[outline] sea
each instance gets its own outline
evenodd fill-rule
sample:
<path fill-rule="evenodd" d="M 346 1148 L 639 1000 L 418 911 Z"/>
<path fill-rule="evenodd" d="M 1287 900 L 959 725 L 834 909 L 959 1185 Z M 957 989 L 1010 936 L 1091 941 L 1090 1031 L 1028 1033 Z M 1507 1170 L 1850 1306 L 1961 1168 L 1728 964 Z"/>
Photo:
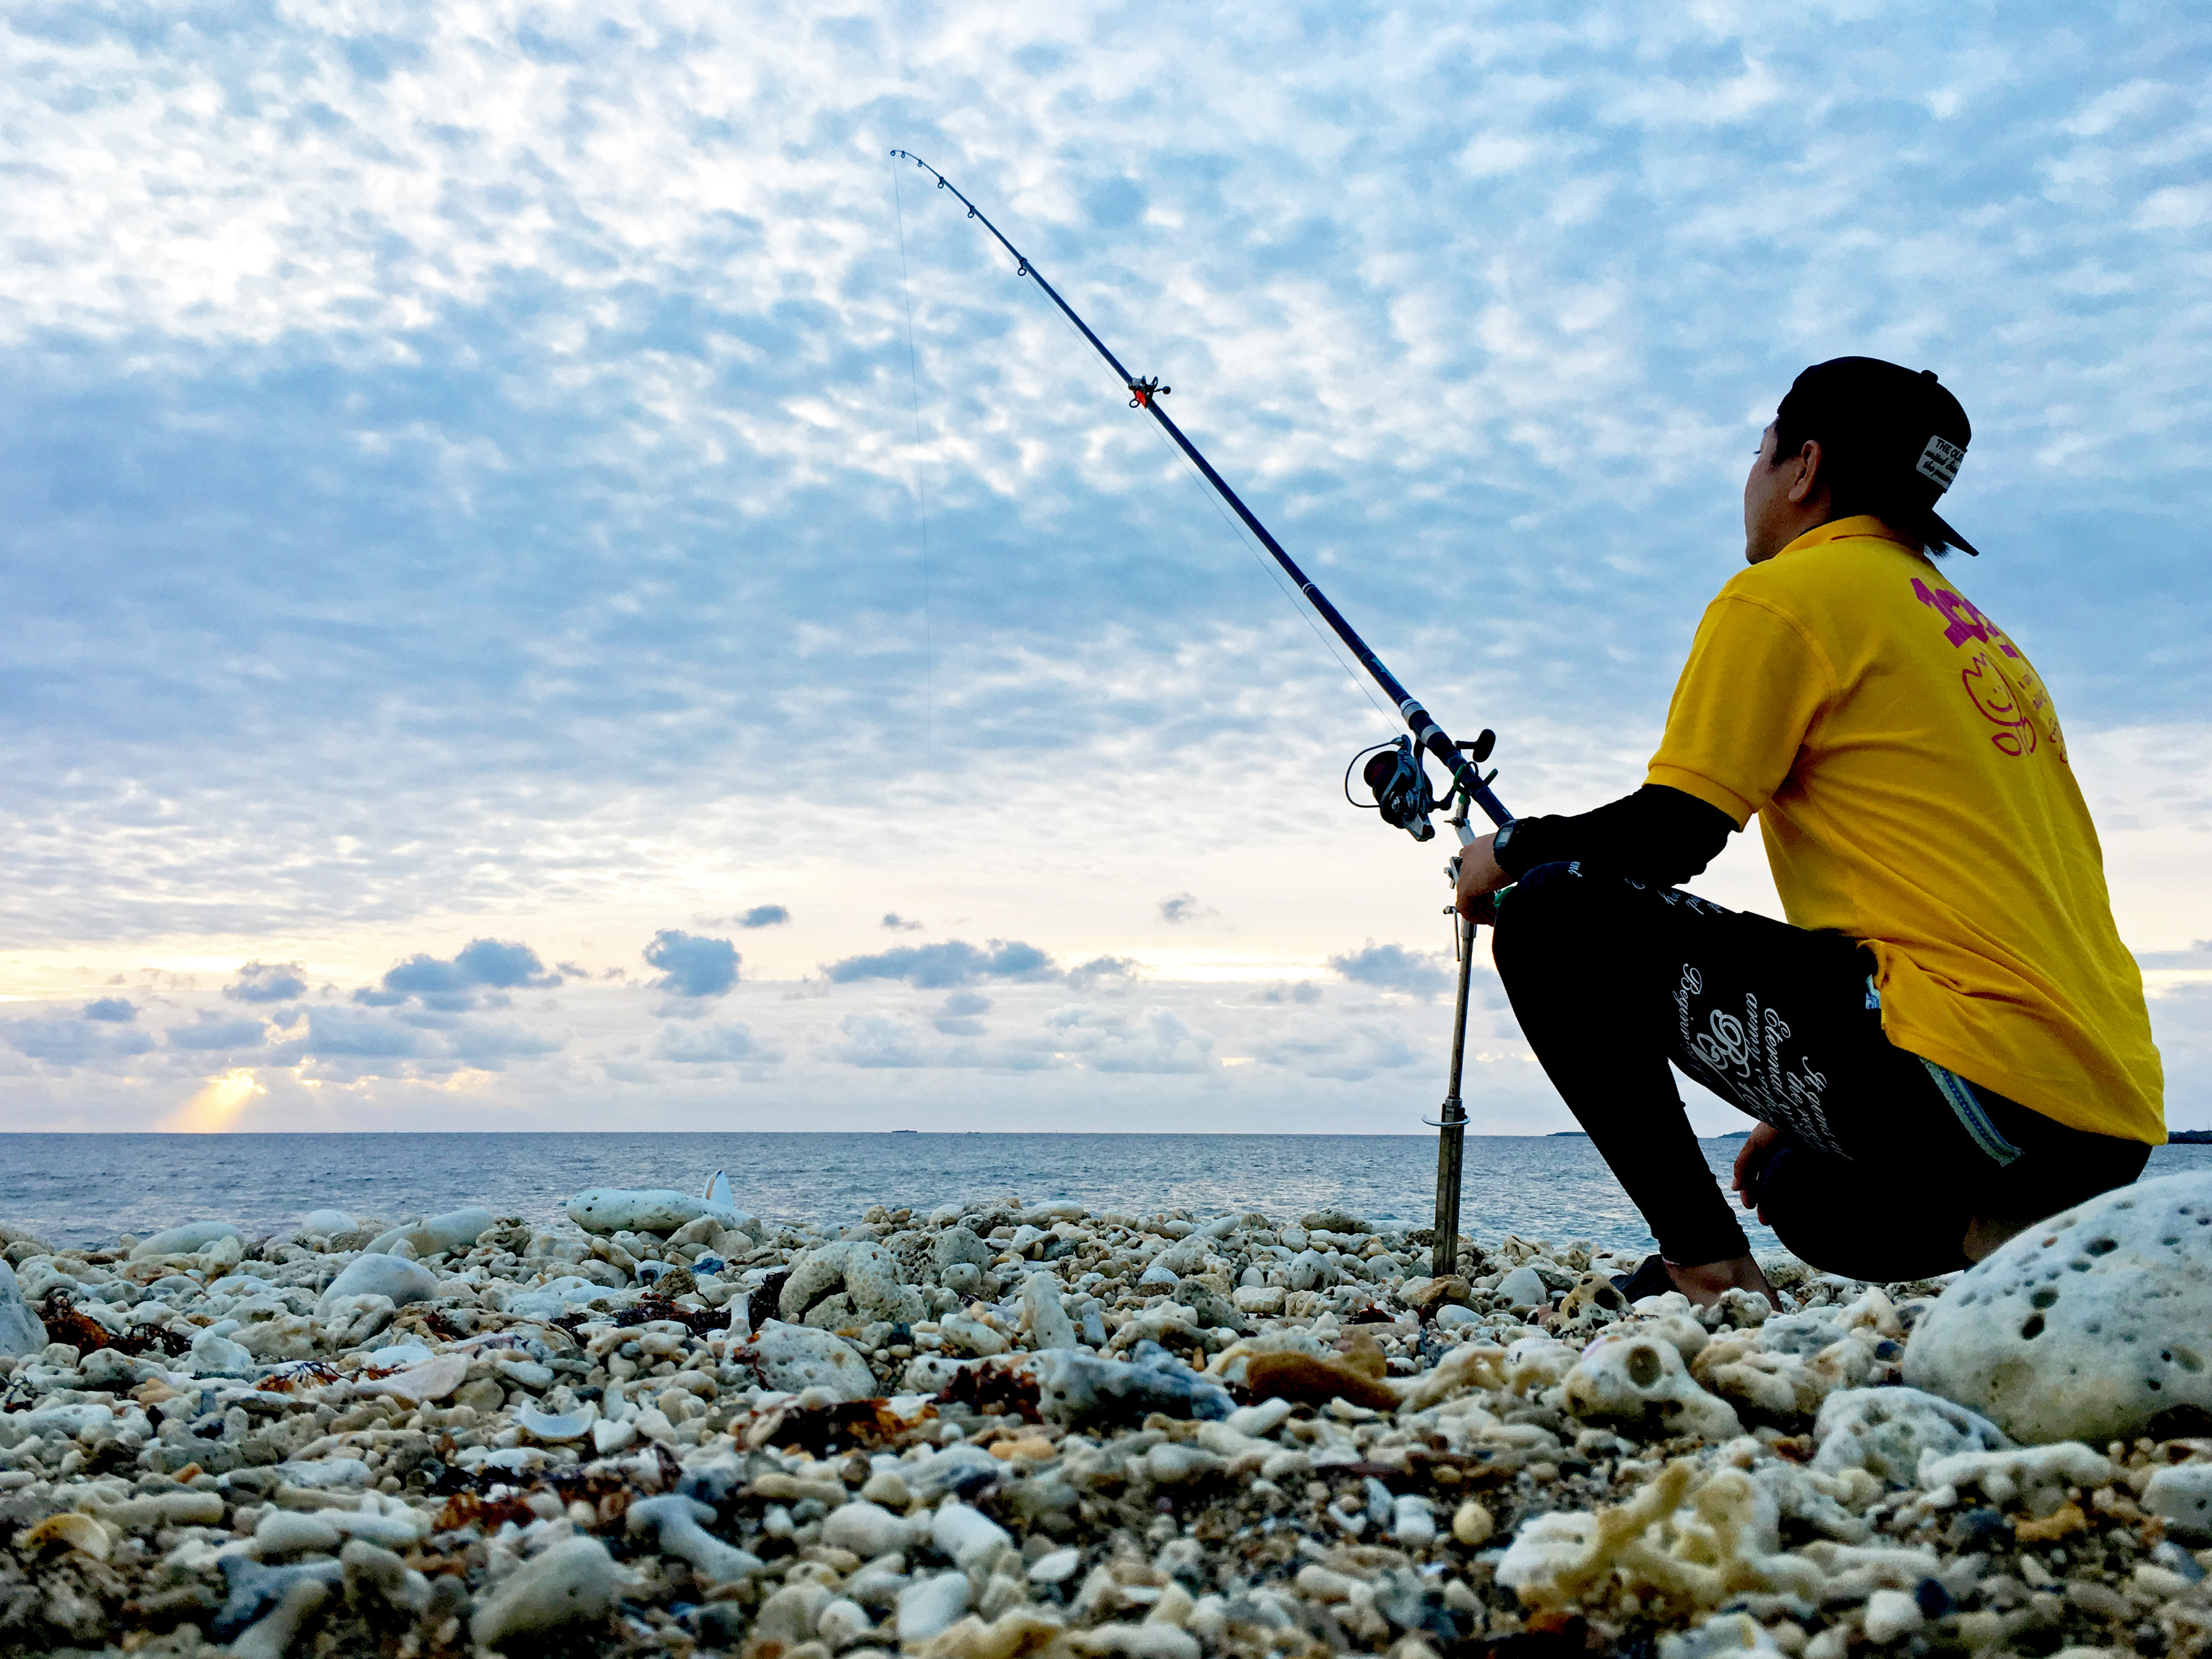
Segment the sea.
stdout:
<path fill-rule="evenodd" d="M 1142 1216 L 1180 1208 L 1200 1218 L 1236 1209 L 1287 1218 L 1337 1207 L 1380 1224 L 1427 1226 L 1433 1217 L 1436 1141 L 1419 1136 L 907 1133 L 461 1133 L 0 1134 L 0 1220 L 58 1244 L 94 1245 L 191 1220 L 226 1221 L 253 1237 L 291 1229 L 309 1209 L 329 1207 L 395 1222 L 472 1204 L 553 1225 L 573 1194 L 590 1187 L 659 1187 L 698 1193 L 717 1170 L 726 1171 L 738 1205 L 773 1221 L 855 1222 L 872 1205 L 926 1211 L 947 1202 L 1079 1200 L 1091 1209 Z M 1642 1251 L 1653 1241 L 1586 1136 L 1466 1138 L 1461 1229 L 1482 1242 L 1508 1234 Z M 2148 1176 L 2212 1165 L 2212 1146 L 2173 1146 L 2155 1150 Z M 1700 1143 L 1723 1188 L 1741 1136 Z M 1772 1233 L 1745 1216 L 1754 1252 L 1780 1248 Z"/>

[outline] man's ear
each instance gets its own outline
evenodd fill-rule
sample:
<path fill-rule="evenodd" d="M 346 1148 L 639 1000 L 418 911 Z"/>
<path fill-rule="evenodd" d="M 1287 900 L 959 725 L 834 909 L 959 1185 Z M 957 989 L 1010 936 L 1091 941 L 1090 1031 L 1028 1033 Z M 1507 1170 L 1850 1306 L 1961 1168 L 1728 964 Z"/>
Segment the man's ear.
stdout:
<path fill-rule="evenodd" d="M 1808 504 L 1825 486 L 1820 472 L 1823 458 L 1820 444 L 1815 440 L 1806 440 L 1795 463 L 1798 471 L 1787 492 L 1786 498 L 1791 504 L 1802 507 Z"/>

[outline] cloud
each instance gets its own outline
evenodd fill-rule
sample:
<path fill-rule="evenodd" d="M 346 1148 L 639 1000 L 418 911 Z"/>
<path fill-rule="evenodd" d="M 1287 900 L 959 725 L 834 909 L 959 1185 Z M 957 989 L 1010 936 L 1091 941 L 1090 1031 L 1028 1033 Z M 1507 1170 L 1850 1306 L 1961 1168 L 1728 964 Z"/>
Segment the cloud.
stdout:
<path fill-rule="evenodd" d="M 1450 977 L 1434 958 L 1395 944 L 1376 945 L 1370 940 L 1363 950 L 1329 957 L 1328 967 L 1348 981 L 1383 990 L 1425 999 L 1450 987 Z"/>
<path fill-rule="evenodd" d="M 561 1051 L 568 1041 L 565 1032 L 533 1030 L 520 1025 L 463 1021 L 447 1036 L 446 1055 L 476 1070 L 501 1071 L 509 1060 L 541 1058 Z"/>
<path fill-rule="evenodd" d="M 135 1019 L 137 1010 L 129 1000 L 118 998 L 102 998 L 88 1004 L 83 1007 L 82 1018 L 89 1020 L 113 1023 L 129 1023 Z"/>
<path fill-rule="evenodd" d="M 1297 981 L 1286 985 L 1279 984 L 1271 985 L 1255 994 L 1255 1000 L 1273 1005 L 1288 1002 L 1304 1005 L 1318 1004 L 1324 995 L 1320 985 L 1310 980 Z"/>
<path fill-rule="evenodd" d="M 231 1000 L 252 1004 L 264 1004 L 295 1000 L 305 994 L 307 988 L 302 963 L 269 963 L 255 960 L 240 966 L 238 981 L 224 988 L 223 994 Z"/>
<path fill-rule="evenodd" d="M 2212 939 L 2194 940 L 2186 949 L 2135 953 L 2135 958 L 2140 967 L 2145 969 L 2186 969 L 2212 968 Z"/>
<path fill-rule="evenodd" d="M 468 976 L 470 983 L 505 989 L 556 988 L 562 981 L 558 974 L 548 972 L 534 951 L 524 945 L 478 938 L 456 954 L 454 967 Z"/>
<path fill-rule="evenodd" d="M 309 1010 L 306 1036 L 287 1046 L 305 1057 L 386 1060 L 413 1059 L 436 1053 L 435 1045 L 421 1030 L 388 1018 L 342 1006 Z"/>
<path fill-rule="evenodd" d="M 671 1122 L 706 1066 L 653 1057 L 668 997 L 605 982 L 386 990 L 373 967 L 461 931 L 524 932 L 597 974 L 666 921 L 742 908 L 715 892 L 792 893 L 779 954 L 805 964 L 852 957 L 884 890 L 968 939 L 1028 939 L 1068 963 L 1229 927 L 1141 915 L 1176 877 L 1237 920 L 1253 962 L 1199 981 L 1073 968 L 1058 993 L 944 961 L 747 1002 L 755 1040 L 789 1054 L 771 1122 L 908 1100 L 913 1077 L 827 1060 L 848 1014 L 894 1017 L 919 1054 L 1010 1073 L 930 1078 L 963 1113 L 1070 1117 L 1100 1096 L 1042 1005 L 1162 1006 L 1241 1057 L 1253 1034 L 1382 1000 L 1376 981 L 1262 988 L 1372 931 L 1444 941 L 1385 858 L 1431 882 L 1442 853 L 1381 837 L 1334 795 L 1345 757 L 1391 730 L 1188 486 L 1162 489 L 1160 438 L 952 201 L 882 154 L 900 143 L 946 166 L 1116 348 L 1170 374 L 1206 453 L 1431 706 L 1498 726 L 1506 799 L 1527 812 L 1575 811 L 1633 787 L 1702 607 L 1739 562 L 1742 456 L 1798 368 L 1852 349 L 1941 369 L 1981 433 L 1953 516 L 2002 556 L 1978 581 L 2060 702 L 2135 944 L 2182 944 L 2199 924 L 2212 746 L 2180 722 L 2212 703 L 2212 584 L 2178 556 L 2212 505 L 2203 382 L 2203 40 L 2111 9 L 1880 8 L 1880 26 L 1775 32 L 1751 9 L 1600 6 L 1567 28 L 1539 10 L 1345 9 L 1318 34 L 1264 9 L 994 8 L 977 28 L 866 0 L 834 26 L 797 9 L 402 9 L 368 42 L 343 8 L 247 7 L 221 27 L 143 27 L 130 8 L 82 6 L 10 35 L 9 295 L 0 311 L 0 546 L 12 573 L 0 647 L 30 720 L 9 726 L 11 992 L 80 1028 L 50 1050 L 220 1013 L 316 1007 L 337 963 L 358 1039 L 420 1050 L 301 1060 L 327 1076 L 438 1079 L 527 1030 L 553 1054 L 505 1086 L 347 1095 L 365 1115 L 477 1127 L 602 1109 L 600 1055 L 655 1080 L 639 1121 Z M 1285 1063 L 1152 1078 L 1149 1110 L 1242 1100 L 1241 1128 L 1362 1097 Z M 143 1127 L 124 1060 L 63 1089 L 9 1043 L 0 1121 Z M 2098 736 L 2126 728 L 2161 753 L 2119 825 Z M 203 992 L 137 977 L 142 961 L 234 963 Z M 84 993 L 162 998 L 131 1023 L 76 1019 Z M 2161 1042 L 2202 998 L 2159 997 Z M 1766 205 L 1807 176 L 1785 236 Z M 964 988 L 997 998 L 985 1015 L 939 1007 Z"/>
<path fill-rule="evenodd" d="M 465 1012 L 479 1006 L 478 990 L 546 989 L 556 988 L 562 982 L 560 974 L 547 971 L 535 951 L 526 945 L 480 938 L 469 943 L 450 962 L 420 952 L 386 971 L 378 989 L 357 989 L 354 1000 L 372 1006 L 392 1006 L 413 998 L 430 1008 L 447 1012 Z"/>
<path fill-rule="evenodd" d="M 1145 974 L 1144 965 L 1134 958 L 1114 956 L 1099 956 L 1068 969 L 1065 976 L 1066 981 L 1073 989 L 1088 993 L 1105 980 L 1134 981 Z"/>
<path fill-rule="evenodd" d="M 1033 982 L 1058 977 L 1052 958 L 1038 948 L 1025 943 L 993 940 L 984 948 L 960 940 L 899 948 L 879 953 L 848 957 L 830 964 L 825 971 L 832 983 L 848 983 L 876 979 L 902 979 L 919 989 L 948 988 L 990 979 Z"/>
<path fill-rule="evenodd" d="M 230 1018 L 206 1010 L 200 1010 L 191 1024 L 170 1027 L 164 1034 L 164 1041 L 169 1048 L 193 1052 L 223 1050 L 263 1047 L 267 1029 L 261 1020 L 247 1018 Z"/>
<path fill-rule="evenodd" d="M 1218 917 L 1219 912 L 1203 904 L 1191 893 L 1184 892 L 1160 899 L 1158 903 L 1158 913 L 1161 921 L 1172 925 Z"/>
<path fill-rule="evenodd" d="M 962 1036 L 981 1036 L 985 1029 L 979 1017 L 991 1010 L 994 1006 L 991 999 L 972 990 L 957 990 L 946 997 L 933 1020 L 935 1029 L 944 1034 Z"/>
<path fill-rule="evenodd" d="M 927 1063 L 922 1054 L 921 1034 L 908 1023 L 884 1015 L 858 1014 L 845 1016 L 838 1024 L 844 1040 L 832 1048 L 833 1056 L 845 1064 L 865 1069 L 890 1069 L 918 1066 Z"/>
<path fill-rule="evenodd" d="M 886 912 L 882 918 L 880 925 L 884 929 L 896 931 L 921 931 L 924 926 L 921 921 L 903 918 L 896 912 Z"/>
<path fill-rule="evenodd" d="M 663 1026 L 653 1051 L 657 1058 L 684 1065 L 742 1062 L 757 1064 L 772 1063 L 781 1056 L 757 1042 L 746 1024 L 730 1023 L 692 1027 Z"/>
<path fill-rule="evenodd" d="M 1424 1051 L 1393 1024 L 1378 1026 L 1362 1025 L 1322 1032 L 1300 1031 L 1254 1045 L 1253 1057 L 1263 1063 L 1291 1070 L 1310 1078 L 1346 1082 L 1358 1082 L 1386 1071 L 1404 1067 L 1420 1058 Z"/>
<path fill-rule="evenodd" d="M 153 1039 L 143 1031 L 117 1029 L 82 1019 L 46 1020 L 31 1019 L 0 1023 L 0 1036 L 29 1058 L 64 1065 L 125 1058 L 145 1053 L 154 1047 Z"/>
<path fill-rule="evenodd" d="M 730 940 L 697 936 L 678 930 L 661 930 L 642 952 L 646 963 L 662 971 L 648 988 L 688 1000 L 713 998 L 726 994 L 738 984 L 741 958 Z"/>
<path fill-rule="evenodd" d="M 792 920 L 788 908 L 780 904 L 762 904 L 748 909 L 737 918 L 737 926 L 745 929 L 756 929 L 767 927 L 787 924 Z"/>
<path fill-rule="evenodd" d="M 933 1069 L 1022 1073 L 1048 1071 L 1068 1064 L 1058 1042 L 1048 1035 L 1033 1034 L 989 1042 L 975 1042 L 966 1033 L 956 1033 L 947 1040 L 936 1039 L 908 1021 L 882 1014 L 852 1014 L 841 1018 L 838 1027 L 843 1040 L 830 1046 L 829 1056 L 839 1063 L 865 1070 Z"/>
<path fill-rule="evenodd" d="M 1152 1006 L 1135 1013 L 1085 1006 L 1072 1006 L 1055 1011 L 1045 1021 L 1046 1029 L 1055 1036 L 1062 1050 L 1088 1069 L 1097 1072 L 1159 1074 L 1194 1073 L 1214 1066 L 1212 1036 L 1191 1026 L 1176 1012 L 1164 1006 Z"/>
<path fill-rule="evenodd" d="M 471 1020 L 434 1009 L 395 1015 L 371 1008 L 341 1006 L 307 1010 L 305 1031 L 270 1051 L 273 1062 L 288 1066 L 304 1060 L 335 1063 L 345 1076 L 444 1076 L 461 1068 L 497 1072 L 511 1060 L 541 1058 L 559 1052 L 568 1040 L 566 1032 Z"/>

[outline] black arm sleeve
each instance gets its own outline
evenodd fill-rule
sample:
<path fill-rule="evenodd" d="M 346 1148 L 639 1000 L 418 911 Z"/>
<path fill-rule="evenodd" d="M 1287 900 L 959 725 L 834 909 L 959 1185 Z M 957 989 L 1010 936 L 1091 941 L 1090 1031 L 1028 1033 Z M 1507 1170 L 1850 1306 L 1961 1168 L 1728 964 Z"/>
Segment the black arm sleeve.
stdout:
<path fill-rule="evenodd" d="M 1533 867 L 1547 863 L 1582 860 L 1608 872 L 1671 887 L 1703 872 L 1737 827 L 1730 815 L 1688 793 L 1664 786 L 1649 783 L 1631 795 L 1580 815 L 1538 817 L 1517 820 L 1500 865 L 1516 878 Z"/>

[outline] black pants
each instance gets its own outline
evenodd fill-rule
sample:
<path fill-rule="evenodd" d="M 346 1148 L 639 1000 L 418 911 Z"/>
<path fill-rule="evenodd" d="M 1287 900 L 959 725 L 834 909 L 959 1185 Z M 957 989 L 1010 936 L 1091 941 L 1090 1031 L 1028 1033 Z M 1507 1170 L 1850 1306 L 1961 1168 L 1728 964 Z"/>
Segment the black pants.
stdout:
<path fill-rule="evenodd" d="M 1493 957 L 1522 1030 L 1553 1083 L 1644 1216 L 1668 1261 L 1692 1266 L 1743 1255 L 1747 1243 L 1691 1130 L 1668 1062 L 1784 1134 L 1756 1176 L 1760 1215 L 1793 1253 L 1820 1269 L 1883 1283 L 1963 1268 L 1962 1237 L 1974 1217 L 2032 1221 L 2136 1178 L 2150 1154 L 2145 1144 L 2073 1130 L 1984 1090 L 1965 1088 L 1886 1041 L 1869 981 L 1875 959 L 1856 941 L 1724 908 L 1679 890 L 1653 888 L 1565 863 L 1534 868 L 1499 902 Z"/>

